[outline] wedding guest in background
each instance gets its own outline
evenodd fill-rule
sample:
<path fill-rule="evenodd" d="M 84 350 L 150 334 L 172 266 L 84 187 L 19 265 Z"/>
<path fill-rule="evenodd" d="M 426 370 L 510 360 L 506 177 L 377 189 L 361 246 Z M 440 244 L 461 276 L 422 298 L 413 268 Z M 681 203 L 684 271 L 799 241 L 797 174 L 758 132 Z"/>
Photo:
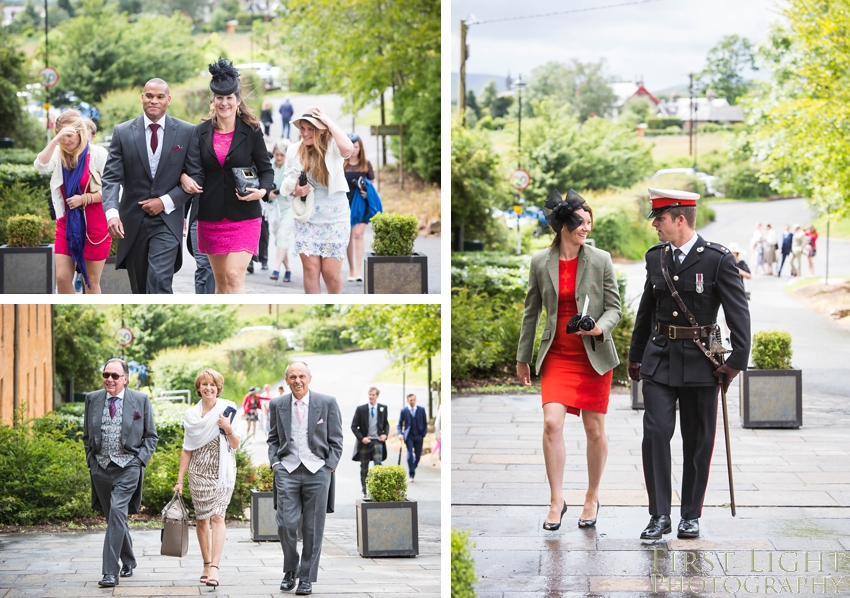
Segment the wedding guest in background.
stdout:
<path fill-rule="evenodd" d="M 291 271 L 289 263 L 289 250 L 293 243 L 294 237 L 294 221 L 291 206 L 291 196 L 280 194 L 284 178 L 286 153 L 291 143 L 288 139 L 281 139 L 275 145 L 273 152 L 273 168 L 275 189 L 271 192 L 268 213 L 269 226 L 275 240 L 276 255 L 273 269 L 270 279 L 277 281 L 280 277 L 280 266 L 283 265 L 283 273 L 282 282 L 287 283 L 291 281 Z"/>
<path fill-rule="evenodd" d="M 349 137 L 353 146 L 352 154 L 344 163 L 345 177 L 349 187 L 347 194 L 348 202 L 351 208 L 353 193 L 359 193 L 365 202 L 367 199 L 367 194 L 365 190 L 360 189 L 358 183 L 362 176 L 374 182 L 375 176 L 371 163 L 367 160 L 365 150 L 362 144 L 360 136 L 352 133 Z M 364 250 L 364 235 L 366 226 L 368 222 L 368 209 L 363 212 L 362 217 L 359 222 L 351 221 L 351 230 L 347 253 L 349 269 L 348 281 L 363 282 L 362 270 Z"/>

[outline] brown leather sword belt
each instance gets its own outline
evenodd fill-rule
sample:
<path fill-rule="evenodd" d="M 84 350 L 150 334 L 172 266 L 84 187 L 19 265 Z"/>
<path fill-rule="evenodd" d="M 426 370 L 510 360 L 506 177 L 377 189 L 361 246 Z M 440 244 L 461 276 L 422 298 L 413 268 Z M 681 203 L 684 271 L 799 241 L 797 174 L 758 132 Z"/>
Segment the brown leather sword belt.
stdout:
<path fill-rule="evenodd" d="M 714 326 L 704 326 L 688 327 L 668 325 L 660 322 L 656 322 L 655 330 L 673 340 L 682 339 L 688 339 L 709 338 L 713 333 Z"/>

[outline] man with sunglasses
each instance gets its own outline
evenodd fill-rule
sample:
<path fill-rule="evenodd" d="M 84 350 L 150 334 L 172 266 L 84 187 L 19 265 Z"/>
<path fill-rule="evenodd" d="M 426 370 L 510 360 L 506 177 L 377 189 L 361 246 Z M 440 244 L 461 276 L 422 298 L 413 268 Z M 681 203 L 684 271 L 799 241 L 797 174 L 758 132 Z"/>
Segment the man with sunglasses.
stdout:
<path fill-rule="evenodd" d="M 154 423 L 151 401 L 147 395 L 126 388 L 130 371 L 125 361 L 116 358 L 108 361 L 103 370 L 104 389 L 86 395 L 83 439 L 87 463 L 90 469 L 92 492 L 92 508 L 102 512 L 108 521 L 103 548 L 102 565 L 103 579 L 97 583 L 102 587 L 116 587 L 119 583 L 119 577 L 132 577 L 136 563 L 127 521 L 128 514 L 136 513 L 140 510 L 144 470 L 157 445 L 158 437 Z M 119 571 L 119 557 L 122 564 Z"/>

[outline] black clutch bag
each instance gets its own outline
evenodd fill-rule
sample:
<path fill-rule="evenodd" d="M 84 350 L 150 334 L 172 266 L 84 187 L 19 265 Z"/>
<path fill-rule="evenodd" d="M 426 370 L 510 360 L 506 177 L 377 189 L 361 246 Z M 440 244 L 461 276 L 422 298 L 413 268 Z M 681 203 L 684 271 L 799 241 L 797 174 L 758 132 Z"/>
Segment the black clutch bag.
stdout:
<path fill-rule="evenodd" d="M 251 193 L 246 189 L 249 187 L 257 189 L 259 188 L 259 179 L 256 169 L 253 167 L 244 167 L 232 168 L 237 194 L 241 196 L 249 195 Z"/>

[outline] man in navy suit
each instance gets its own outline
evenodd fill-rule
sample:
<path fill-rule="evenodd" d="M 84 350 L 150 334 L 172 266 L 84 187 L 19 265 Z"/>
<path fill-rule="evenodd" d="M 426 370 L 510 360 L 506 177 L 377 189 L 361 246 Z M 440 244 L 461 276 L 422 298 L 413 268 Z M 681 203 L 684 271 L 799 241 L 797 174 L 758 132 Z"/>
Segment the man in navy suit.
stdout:
<path fill-rule="evenodd" d="M 781 247 L 781 261 L 780 266 L 777 272 L 777 276 L 781 277 L 781 272 L 787 257 L 791 252 L 793 235 L 790 229 L 790 225 L 785 224 L 785 232 L 783 233 Z"/>
<path fill-rule="evenodd" d="M 397 429 L 401 440 L 406 444 L 408 452 L 407 460 L 409 472 L 409 483 L 414 481 L 416 468 L 420 461 L 424 437 L 428 431 L 426 414 L 424 408 L 416 406 L 416 398 L 415 394 L 409 394 L 407 398 L 409 407 L 402 409 Z"/>

